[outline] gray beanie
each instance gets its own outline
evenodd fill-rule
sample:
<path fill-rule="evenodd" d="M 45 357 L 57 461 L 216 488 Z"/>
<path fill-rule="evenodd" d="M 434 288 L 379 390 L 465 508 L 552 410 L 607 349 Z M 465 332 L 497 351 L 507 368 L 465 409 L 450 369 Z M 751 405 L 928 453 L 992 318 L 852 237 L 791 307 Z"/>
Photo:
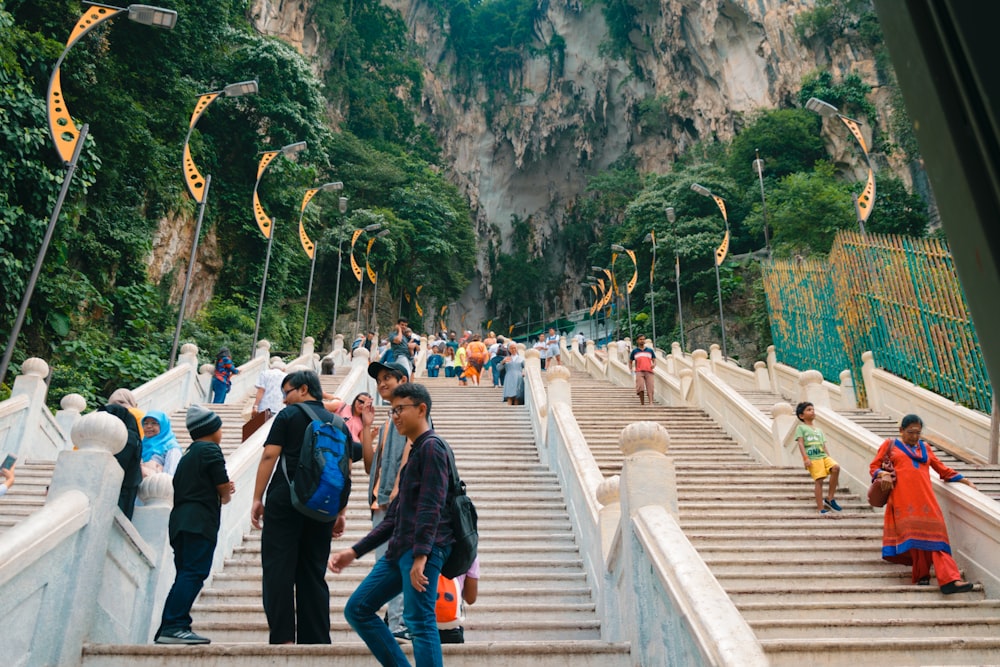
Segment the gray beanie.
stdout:
<path fill-rule="evenodd" d="M 196 440 L 212 434 L 222 428 L 222 419 L 214 412 L 197 404 L 193 404 L 188 408 L 186 416 L 186 426 L 192 440 Z"/>

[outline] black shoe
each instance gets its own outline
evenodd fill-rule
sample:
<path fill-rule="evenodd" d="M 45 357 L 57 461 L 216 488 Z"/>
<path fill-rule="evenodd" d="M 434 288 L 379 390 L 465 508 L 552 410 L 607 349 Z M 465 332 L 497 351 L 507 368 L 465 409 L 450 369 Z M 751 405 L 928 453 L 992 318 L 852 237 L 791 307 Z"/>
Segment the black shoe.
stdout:
<path fill-rule="evenodd" d="M 171 630 L 162 632 L 155 640 L 155 644 L 197 645 L 198 644 L 209 644 L 211 640 L 205 637 L 200 636 L 189 630 L 177 629 L 179 630 Z"/>
<path fill-rule="evenodd" d="M 412 637 L 408 629 L 403 629 L 393 633 L 393 635 L 396 640 L 398 644 L 404 644 L 412 642 Z"/>
<path fill-rule="evenodd" d="M 459 627 L 457 628 L 445 629 L 439 630 L 439 635 L 441 644 L 460 644 L 464 643 L 464 627 Z"/>
<path fill-rule="evenodd" d="M 949 595 L 959 593 L 964 593 L 972 591 L 974 587 L 974 583 L 962 582 L 960 580 L 946 583 L 940 587 L 942 594 Z"/>

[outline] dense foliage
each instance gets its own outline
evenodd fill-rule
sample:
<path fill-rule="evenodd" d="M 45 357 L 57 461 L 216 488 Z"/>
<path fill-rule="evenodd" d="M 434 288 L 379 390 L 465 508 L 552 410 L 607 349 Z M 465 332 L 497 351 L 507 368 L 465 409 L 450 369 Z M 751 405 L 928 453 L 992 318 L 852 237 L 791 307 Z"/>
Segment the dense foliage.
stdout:
<path fill-rule="evenodd" d="M 424 284 L 424 299 L 442 298 L 464 288 L 472 273 L 474 244 L 468 206 L 435 163 L 439 152 L 427 129 L 415 122 L 414 106 L 420 96 L 421 67 L 408 52 L 405 26 L 397 13 L 374 1 L 326 0 L 317 4 L 315 18 L 330 46 L 321 82 L 293 47 L 252 30 L 243 0 L 174 0 L 157 3 L 178 11 L 177 28 L 166 32 L 117 18 L 95 29 L 72 48 L 62 66 L 62 83 L 69 110 L 79 122 L 90 124 L 90 137 L 45 262 L 15 354 L 15 363 L 37 354 L 54 367 L 52 400 L 71 390 L 97 402 L 117 386 L 135 386 L 165 369 L 178 310 L 168 297 L 174 280 L 186 270 L 185 251 L 157 285 L 146 276 L 155 236 L 167 220 L 192 225 L 196 210 L 181 179 L 181 149 L 196 96 L 234 81 L 257 79 L 260 95 L 215 101 L 190 139 L 192 154 L 202 173 L 212 175 L 199 260 L 204 273 L 215 278 L 214 297 L 197 317 L 185 322 L 183 339 L 197 342 L 207 358 L 219 344 L 230 344 L 239 363 L 247 358 L 267 245 L 252 218 L 250 200 L 260 151 L 303 140 L 309 146 L 296 163 L 277 158 L 260 183 L 261 201 L 274 222 L 274 239 L 261 332 L 279 350 L 298 350 L 310 266 L 299 242 L 297 224 L 303 191 L 318 183 L 342 179 L 351 207 L 345 217 L 336 212 L 336 196 L 320 193 L 304 214 L 306 229 L 319 246 L 308 333 L 321 342 L 330 336 L 339 243 L 354 227 L 378 218 L 391 233 L 372 247 L 371 263 L 389 285 Z M 6 295 L 22 295 L 64 172 L 48 138 L 44 100 L 51 69 L 83 7 L 77 0 L 39 3 L 9 0 L 0 9 L 0 166 L 6 186 L 0 194 L 0 288 Z M 20 298 L 8 296 L 0 307 L 0 336 L 7 337 Z M 357 284 L 344 257 L 340 309 L 347 313 L 349 285 Z"/>

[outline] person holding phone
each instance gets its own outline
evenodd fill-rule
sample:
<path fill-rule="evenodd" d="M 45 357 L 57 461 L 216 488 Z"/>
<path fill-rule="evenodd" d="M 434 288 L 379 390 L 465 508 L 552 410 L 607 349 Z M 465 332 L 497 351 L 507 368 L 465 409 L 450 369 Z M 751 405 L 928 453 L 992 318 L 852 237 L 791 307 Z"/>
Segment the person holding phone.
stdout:
<path fill-rule="evenodd" d="M 13 485 L 15 480 L 14 467 L 15 457 L 11 455 L 8 455 L 3 463 L 3 465 L 0 469 L 0 474 L 3 478 L 3 482 L 0 485 L 0 497 L 6 495 L 9 490 Z"/>

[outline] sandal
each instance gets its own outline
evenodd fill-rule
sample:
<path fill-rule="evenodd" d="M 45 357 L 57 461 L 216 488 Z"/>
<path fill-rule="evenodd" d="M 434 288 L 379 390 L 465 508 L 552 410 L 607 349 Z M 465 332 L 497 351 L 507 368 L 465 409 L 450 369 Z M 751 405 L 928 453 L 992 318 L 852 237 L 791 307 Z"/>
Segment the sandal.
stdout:
<path fill-rule="evenodd" d="M 929 575 L 921 578 L 916 582 L 916 585 L 921 586 L 929 586 L 930 582 L 930 577 Z"/>
<path fill-rule="evenodd" d="M 972 591 L 974 587 L 974 584 L 958 580 L 942 585 L 940 588 L 942 594 L 949 595 L 957 593 L 963 593 Z"/>

